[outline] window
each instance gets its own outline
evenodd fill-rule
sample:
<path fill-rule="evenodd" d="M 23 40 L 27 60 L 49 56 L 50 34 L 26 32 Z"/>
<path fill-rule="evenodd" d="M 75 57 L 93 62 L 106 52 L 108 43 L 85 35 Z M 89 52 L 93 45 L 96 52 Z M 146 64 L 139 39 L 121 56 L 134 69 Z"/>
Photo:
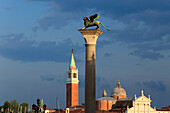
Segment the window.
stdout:
<path fill-rule="evenodd" d="M 119 98 L 119 96 L 117 96 L 117 101 Z"/>
<path fill-rule="evenodd" d="M 68 78 L 71 78 L 71 73 L 69 73 L 68 76 Z"/>
<path fill-rule="evenodd" d="M 77 76 L 75 72 L 73 75 L 73 78 L 77 78 Z"/>

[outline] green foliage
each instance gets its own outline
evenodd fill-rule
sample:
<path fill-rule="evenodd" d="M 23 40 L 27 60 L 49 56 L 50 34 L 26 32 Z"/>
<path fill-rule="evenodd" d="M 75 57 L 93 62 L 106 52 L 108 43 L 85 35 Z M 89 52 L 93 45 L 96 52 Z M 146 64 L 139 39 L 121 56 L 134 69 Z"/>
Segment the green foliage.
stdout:
<path fill-rule="evenodd" d="M 14 110 L 14 113 L 17 113 L 19 104 L 18 103 L 16 100 L 17 99 L 12 100 L 10 103 L 10 107 L 13 112 Z"/>
<path fill-rule="evenodd" d="M 26 103 L 23 103 L 19 106 L 22 106 L 22 113 L 28 113 L 29 105 L 29 104 L 25 102 Z"/>
<path fill-rule="evenodd" d="M 3 107 L 4 109 L 9 108 L 10 108 L 10 103 L 7 101 L 5 101 Z"/>
<path fill-rule="evenodd" d="M 17 113 L 18 109 L 18 105 L 19 105 L 17 101 L 16 100 L 15 98 L 14 100 L 13 100 L 9 102 L 10 101 L 5 101 L 3 106 L 4 110 L 7 108 L 11 109 L 14 113 Z"/>
<path fill-rule="evenodd" d="M 14 112 L 12 113 L 18 113 L 18 109 L 19 105 L 17 101 L 16 100 L 15 98 L 14 100 L 13 100 L 9 102 L 10 101 L 5 101 L 3 106 L 1 106 L 5 109 L 4 110 L 7 108 L 12 109 L 10 110 Z M 22 105 L 22 113 L 29 113 L 29 104 L 25 102 L 26 103 L 23 103 L 19 106 L 21 107 Z"/>

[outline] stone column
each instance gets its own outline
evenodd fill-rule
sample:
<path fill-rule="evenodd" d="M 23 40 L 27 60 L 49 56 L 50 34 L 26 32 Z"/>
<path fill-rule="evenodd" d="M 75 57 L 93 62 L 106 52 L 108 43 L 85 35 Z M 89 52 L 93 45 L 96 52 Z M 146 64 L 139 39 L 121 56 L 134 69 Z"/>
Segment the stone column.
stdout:
<path fill-rule="evenodd" d="M 83 36 L 85 40 L 86 53 L 85 64 L 86 62 L 85 67 L 85 113 L 95 113 L 96 109 L 96 92 L 95 94 L 96 90 L 95 85 L 96 85 L 95 82 L 96 81 L 95 78 L 95 69 L 96 53 L 96 43 L 99 35 L 103 33 L 101 30 L 93 29 L 87 29 L 83 30 L 82 29 L 78 30 Z"/>

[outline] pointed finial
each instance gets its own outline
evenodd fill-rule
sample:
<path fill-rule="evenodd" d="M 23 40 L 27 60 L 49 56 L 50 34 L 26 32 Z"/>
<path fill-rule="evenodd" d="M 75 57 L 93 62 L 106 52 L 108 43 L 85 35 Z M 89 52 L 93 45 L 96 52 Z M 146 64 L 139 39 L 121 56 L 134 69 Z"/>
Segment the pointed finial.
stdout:
<path fill-rule="evenodd" d="M 143 94 L 143 90 L 141 90 L 141 96 L 145 95 Z"/>
<path fill-rule="evenodd" d="M 120 81 L 118 79 L 117 86 L 115 87 L 121 88 Z"/>
<path fill-rule="evenodd" d="M 148 95 L 149 101 L 150 99 L 150 95 Z"/>
<path fill-rule="evenodd" d="M 75 49 L 72 49 L 72 54 L 74 50 Z"/>
<path fill-rule="evenodd" d="M 107 97 L 107 94 L 105 89 L 104 88 L 103 97 Z"/>
<path fill-rule="evenodd" d="M 135 95 L 135 100 L 136 98 L 136 93 Z"/>

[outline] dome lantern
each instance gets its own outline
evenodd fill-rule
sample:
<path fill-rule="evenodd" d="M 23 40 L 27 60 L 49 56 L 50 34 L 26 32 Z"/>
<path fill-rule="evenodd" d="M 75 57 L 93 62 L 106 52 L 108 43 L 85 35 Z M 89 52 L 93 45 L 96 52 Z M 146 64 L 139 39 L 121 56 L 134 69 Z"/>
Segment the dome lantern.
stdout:
<path fill-rule="evenodd" d="M 126 98 L 126 91 L 122 88 L 121 87 L 121 86 L 119 79 L 116 86 L 117 87 L 113 89 L 111 93 L 111 97 L 116 98 L 114 99 Z"/>

